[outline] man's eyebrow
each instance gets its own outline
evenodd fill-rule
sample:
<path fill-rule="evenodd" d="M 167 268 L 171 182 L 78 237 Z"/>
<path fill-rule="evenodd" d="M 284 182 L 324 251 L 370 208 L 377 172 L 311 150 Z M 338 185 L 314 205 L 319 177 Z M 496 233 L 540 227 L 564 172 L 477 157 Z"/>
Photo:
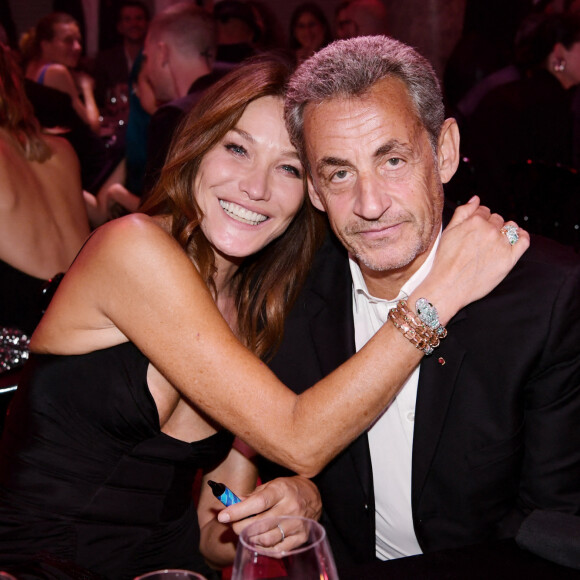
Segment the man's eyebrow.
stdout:
<path fill-rule="evenodd" d="M 329 156 L 321 159 L 317 164 L 316 168 L 319 173 L 327 167 L 332 167 L 351 166 L 351 164 L 348 160 L 335 157 Z"/>
<path fill-rule="evenodd" d="M 410 148 L 408 144 L 402 143 L 396 139 L 393 139 L 388 141 L 382 145 L 375 151 L 374 156 L 375 158 L 379 158 L 389 154 L 395 151 L 404 151 L 409 152 Z"/>

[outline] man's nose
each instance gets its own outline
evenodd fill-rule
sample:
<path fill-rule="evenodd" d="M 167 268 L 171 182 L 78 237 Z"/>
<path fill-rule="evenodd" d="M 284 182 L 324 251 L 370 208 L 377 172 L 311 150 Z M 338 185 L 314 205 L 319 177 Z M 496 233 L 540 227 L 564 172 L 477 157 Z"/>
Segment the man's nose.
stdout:
<path fill-rule="evenodd" d="M 386 189 L 385 181 L 374 175 L 358 175 L 357 182 L 355 188 L 355 194 L 356 198 L 354 206 L 354 213 L 365 220 L 375 220 L 380 219 L 385 212 L 392 204 L 392 200 Z"/>

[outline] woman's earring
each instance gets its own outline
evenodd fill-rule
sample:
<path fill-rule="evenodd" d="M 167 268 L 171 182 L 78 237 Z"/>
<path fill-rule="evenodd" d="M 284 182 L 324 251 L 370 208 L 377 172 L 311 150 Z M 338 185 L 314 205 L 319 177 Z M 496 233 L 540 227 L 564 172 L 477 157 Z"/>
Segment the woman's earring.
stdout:
<path fill-rule="evenodd" d="M 564 72 L 564 71 L 566 67 L 566 63 L 564 59 L 559 58 L 554 62 L 553 66 L 553 70 L 556 72 Z"/>

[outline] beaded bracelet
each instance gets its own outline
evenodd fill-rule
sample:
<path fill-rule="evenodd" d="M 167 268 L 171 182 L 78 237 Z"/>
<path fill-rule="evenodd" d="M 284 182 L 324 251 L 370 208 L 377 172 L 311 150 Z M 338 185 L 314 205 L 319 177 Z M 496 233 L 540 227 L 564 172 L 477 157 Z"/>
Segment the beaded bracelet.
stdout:
<path fill-rule="evenodd" d="M 394 308 L 389 311 L 389 318 L 397 329 L 417 348 L 422 351 L 427 355 L 431 354 L 440 344 L 440 338 L 445 337 L 428 326 L 413 312 L 409 309 L 405 300 L 400 300 Z"/>

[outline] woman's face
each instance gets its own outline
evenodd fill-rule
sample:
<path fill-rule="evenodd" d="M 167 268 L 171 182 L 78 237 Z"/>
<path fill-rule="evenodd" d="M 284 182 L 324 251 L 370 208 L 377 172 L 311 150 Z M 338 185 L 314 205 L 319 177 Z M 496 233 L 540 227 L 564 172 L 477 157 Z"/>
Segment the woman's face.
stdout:
<path fill-rule="evenodd" d="M 303 12 L 296 22 L 294 30 L 294 35 L 299 44 L 303 47 L 316 51 L 321 47 L 324 39 L 324 28 L 314 15 L 308 12 Z"/>
<path fill-rule="evenodd" d="M 78 26 L 74 23 L 59 23 L 54 26 L 54 36 L 52 40 L 48 41 L 42 41 L 41 45 L 43 59 L 51 63 L 61 64 L 70 68 L 75 68 L 78 63 L 82 49 L 80 32 Z"/>
<path fill-rule="evenodd" d="M 275 97 L 263 97 L 250 103 L 234 128 L 230 131 L 206 154 L 201 163 L 194 184 L 195 198 L 203 214 L 201 229 L 218 254 L 230 259 L 244 258 L 257 252 L 284 232 L 300 208 L 304 200 L 303 169 L 295 149 L 291 144 L 283 120 L 283 101 Z"/>

